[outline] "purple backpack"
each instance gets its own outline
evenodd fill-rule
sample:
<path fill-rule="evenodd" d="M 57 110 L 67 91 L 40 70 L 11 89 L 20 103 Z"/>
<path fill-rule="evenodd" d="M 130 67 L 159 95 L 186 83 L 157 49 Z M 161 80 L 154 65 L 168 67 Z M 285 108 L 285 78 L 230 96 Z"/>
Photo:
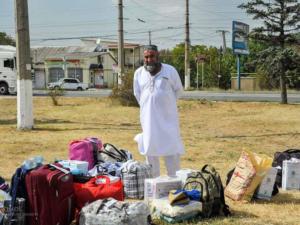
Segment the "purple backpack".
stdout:
<path fill-rule="evenodd" d="M 97 154 L 102 148 L 102 143 L 100 139 L 96 138 L 84 138 L 86 139 L 78 140 L 74 140 L 70 142 L 69 147 L 69 159 L 72 160 L 77 160 L 84 161 L 88 162 L 88 170 L 92 169 L 94 167 L 98 160 L 97 159 Z"/>

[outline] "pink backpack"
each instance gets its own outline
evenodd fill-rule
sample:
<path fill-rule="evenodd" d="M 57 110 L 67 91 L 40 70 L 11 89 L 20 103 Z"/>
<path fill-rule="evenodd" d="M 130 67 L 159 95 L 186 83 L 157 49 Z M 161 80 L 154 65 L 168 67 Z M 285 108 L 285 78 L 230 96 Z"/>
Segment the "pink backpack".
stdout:
<path fill-rule="evenodd" d="M 74 140 L 70 142 L 69 147 L 69 159 L 72 160 L 76 160 L 85 161 L 89 163 L 88 167 L 88 171 L 94 167 L 98 160 L 97 159 L 97 154 L 102 148 L 102 143 L 100 139 L 96 138 L 84 138 L 86 139 L 78 140 Z"/>

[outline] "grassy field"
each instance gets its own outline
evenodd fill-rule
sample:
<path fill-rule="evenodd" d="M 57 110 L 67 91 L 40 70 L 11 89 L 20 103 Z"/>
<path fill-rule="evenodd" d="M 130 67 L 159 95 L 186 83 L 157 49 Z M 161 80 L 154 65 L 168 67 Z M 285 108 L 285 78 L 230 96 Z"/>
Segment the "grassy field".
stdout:
<path fill-rule="evenodd" d="M 181 164 L 182 168 L 200 169 L 206 163 L 214 165 L 220 173 L 224 182 L 227 173 L 235 164 L 242 150 L 246 149 L 258 153 L 264 153 L 272 157 L 274 152 L 284 150 L 288 148 L 300 148 L 300 105 L 282 105 L 274 103 L 241 103 L 194 101 L 179 101 L 180 120 L 182 136 L 186 150 L 186 154 L 182 158 Z M 0 147 L 0 175 L 9 180 L 14 171 L 26 158 L 37 155 L 42 155 L 49 163 L 55 159 L 66 159 L 68 154 L 68 144 L 71 140 L 91 136 L 100 137 L 104 142 L 108 142 L 131 151 L 137 160 L 145 160 L 138 153 L 136 144 L 133 140 L 134 135 L 140 132 L 139 117 L 139 108 L 123 107 L 112 103 L 109 99 L 69 98 L 60 98 L 60 106 L 53 106 L 49 98 L 41 97 L 34 97 L 34 106 L 35 129 L 31 131 L 16 131 L 16 99 L 0 99 L 0 134 L 1 138 Z M 263 224 L 300 224 L 300 191 L 281 191 L 270 201 L 257 201 L 249 203 L 234 202 L 226 199 L 234 215 L 230 218 L 219 218 L 211 220 L 205 220 L 197 224 Z"/>

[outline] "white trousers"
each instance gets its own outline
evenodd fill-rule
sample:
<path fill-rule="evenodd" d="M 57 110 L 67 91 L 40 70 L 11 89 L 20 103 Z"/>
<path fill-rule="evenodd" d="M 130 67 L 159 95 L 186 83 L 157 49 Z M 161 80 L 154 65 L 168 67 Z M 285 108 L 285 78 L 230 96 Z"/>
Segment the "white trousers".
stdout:
<path fill-rule="evenodd" d="M 176 176 L 176 171 L 180 170 L 180 155 L 179 155 L 175 154 L 177 155 L 163 156 L 165 164 L 167 171 L 167 175 L 170 176 Z M 160 176 L 160 167 L 159 156 L 146 156 L 146 163 L 152 165 L 152 173 L 154 178 Z"/>

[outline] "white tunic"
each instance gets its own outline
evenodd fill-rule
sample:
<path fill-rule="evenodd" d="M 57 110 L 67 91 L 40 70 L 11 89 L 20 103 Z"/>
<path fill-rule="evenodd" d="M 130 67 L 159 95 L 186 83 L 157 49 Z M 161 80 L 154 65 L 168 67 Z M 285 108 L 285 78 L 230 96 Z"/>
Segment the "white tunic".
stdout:
<path fill-rule="evenodd" d="M 162 64 L 160 72 L 153 76 L 143 67 L 138 68 L 134 75 L 134 94 L 140 106 L 140 120 L 143 133 L 137 135 L 134 139 L 138 143 L 138 147 L 141 154 L 149 156 L 165 156 L 184 153 L 184 148 L 181 140 L 179 126 L 178 115 L 176 101 L 183 88 L 181 82 L 180 78 L 175 68 L 166 64 Z"/>

